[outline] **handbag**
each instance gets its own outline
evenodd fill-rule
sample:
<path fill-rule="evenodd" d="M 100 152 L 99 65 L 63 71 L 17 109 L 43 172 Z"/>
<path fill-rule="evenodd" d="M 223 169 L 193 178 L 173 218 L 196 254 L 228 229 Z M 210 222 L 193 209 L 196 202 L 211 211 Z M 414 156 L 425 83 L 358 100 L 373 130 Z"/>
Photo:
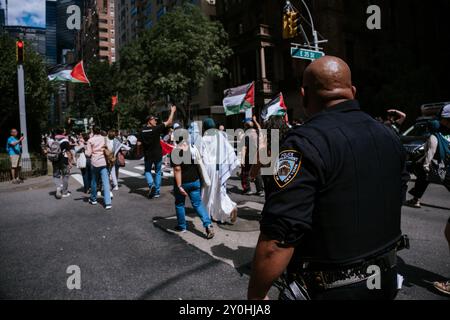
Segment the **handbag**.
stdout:
<path fill-rule="evenodd" d="M 119 151 L 117 155 L 117 162 L 120 168 L 121 166 L 122 168 L 126 166 L 126 161 L 124 153 L 121 151 Z"/>
<path fill-rule="evenodd" d="M 193 154 L 196 165 L 197 164 L 202 182 L 204 186 L 210 187 L 212 183 L 207 171 L 206 166 L 205 166 L 199 151 L 197 147 L 195 146 L 191 146 L 191 153 Z"/>
<path fill-rule="evenodd" d="M 76 165 L 78 169 L 85 169 L 87 166 L 87 161 L 86 156 L 84 152 L 81 152 L 78 156 L 78 157 L 76 161 Z"/>
<path fill-rule="evenodd" d="M 111 168 L 115 166 L 115 162 L 116 160 L 114 155 L 113 152 L 108 149 L 107 144 L 107 139 L 105 138 L 104 154 L 106 162 L 107 162 L 107 166 Z"/>

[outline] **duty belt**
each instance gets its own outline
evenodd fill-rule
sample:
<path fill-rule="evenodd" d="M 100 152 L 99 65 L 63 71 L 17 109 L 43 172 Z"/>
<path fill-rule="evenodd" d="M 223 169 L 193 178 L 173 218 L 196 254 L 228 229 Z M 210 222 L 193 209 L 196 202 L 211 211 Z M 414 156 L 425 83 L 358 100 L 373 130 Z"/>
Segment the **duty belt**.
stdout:
<path fill-rule="evenodd" d="M 385 271 L 394 268 L 397 263 L 397 252 L 404 249 L 409 249 L 409 240 L 407 236 L 402 236 L 402 238 L 392 247 L 375 257 L 359 263 L 345 267 L 325 268 L 311 267 L 307 262 L 295 273 L 289 275 L 290 278 L 310 290 L 328 290 L 347 286 L 369 280 L 376 277 L 381 276 L 376 271 Z"/>

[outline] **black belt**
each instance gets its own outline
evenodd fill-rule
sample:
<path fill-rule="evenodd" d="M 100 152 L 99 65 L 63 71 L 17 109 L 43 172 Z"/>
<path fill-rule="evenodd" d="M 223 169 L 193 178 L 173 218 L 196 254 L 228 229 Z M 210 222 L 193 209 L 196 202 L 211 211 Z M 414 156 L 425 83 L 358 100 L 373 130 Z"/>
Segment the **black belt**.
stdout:
<path fill-rule="evenodd" d="M 408 236 L 402 236 L 394 245 L 375 256 L 366 260 L 347 266 L 338 267 L 322 266 L 305 263 L 294 273 L 288 275 L 288 278 L 295 281 L 309 289 L 322 290 L 327 290 L 359 283 L 370 279 L 378 275 L 373 273 L 378 270 L 382 271 L 386 271 L 395 267 L 397 263 L 397 252 L 406 249 L 410 249 Z M 376 269 L 370 268 L 372 266 L 376 266 Z"/>

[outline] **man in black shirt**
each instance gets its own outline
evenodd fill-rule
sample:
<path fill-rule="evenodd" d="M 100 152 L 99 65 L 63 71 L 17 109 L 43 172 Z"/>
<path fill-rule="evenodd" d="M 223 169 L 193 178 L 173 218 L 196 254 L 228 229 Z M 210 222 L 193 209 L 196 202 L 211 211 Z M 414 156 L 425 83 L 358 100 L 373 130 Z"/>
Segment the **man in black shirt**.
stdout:
<path fill-rule="evenodd" d="M 157 122 L 158 118 L 154 116 L 147 117 L 146 121 L 146 125 L 139 134 L 138 143 L 142 145 L 143 147 L 145 159 L 145 175 L 149 188 L 148 198 L 160 198 L 160 190 L 162 179 L 162 148 L 160 142 L 162 133 L 166 128 L 171 126 L 177 109 L 175 105 L 172 105 L 170 115 L 167 121 L 158 125 Z M 154 179 L 151 171 L 154 165 L 156 175 Z"/>
<path fill-rule="evenodd" d="M 257 245 L 248 294 L 249 299 L 264 299 L 274 281 L 287 271 L 285 298 L 295 300 L 343 300 L 393 299 L 397 293 L 397 250 L 408 245 L 401 233 L 401 210 L 409 177 L 405 169 L 405 153 L 399 139 L 394 132 L 362 111 L 355 98 L 356 90 L 352 84 L 350 67 L 339 58 L 327 56 L 312 62 L 304 72 L 302 93 L 306 110 L 310 118 L 305 124 L 292 130 L 282 144 L 270 185 L 266 189 L 268 194 L 261 223 L 261 236 Z"/>

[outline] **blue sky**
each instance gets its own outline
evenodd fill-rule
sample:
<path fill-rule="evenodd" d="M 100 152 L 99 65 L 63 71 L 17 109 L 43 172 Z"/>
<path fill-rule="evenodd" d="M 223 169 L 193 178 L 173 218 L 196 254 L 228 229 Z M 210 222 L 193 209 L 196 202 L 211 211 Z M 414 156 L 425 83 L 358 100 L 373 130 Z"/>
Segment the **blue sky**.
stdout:
<path fill-rule="evenodd" d="M 45 27 L 45 0 L 8 0 L 8 25 L 20 25 L 40 27 Z M 0 0 L 4 5 L 4 0 Z"/>

